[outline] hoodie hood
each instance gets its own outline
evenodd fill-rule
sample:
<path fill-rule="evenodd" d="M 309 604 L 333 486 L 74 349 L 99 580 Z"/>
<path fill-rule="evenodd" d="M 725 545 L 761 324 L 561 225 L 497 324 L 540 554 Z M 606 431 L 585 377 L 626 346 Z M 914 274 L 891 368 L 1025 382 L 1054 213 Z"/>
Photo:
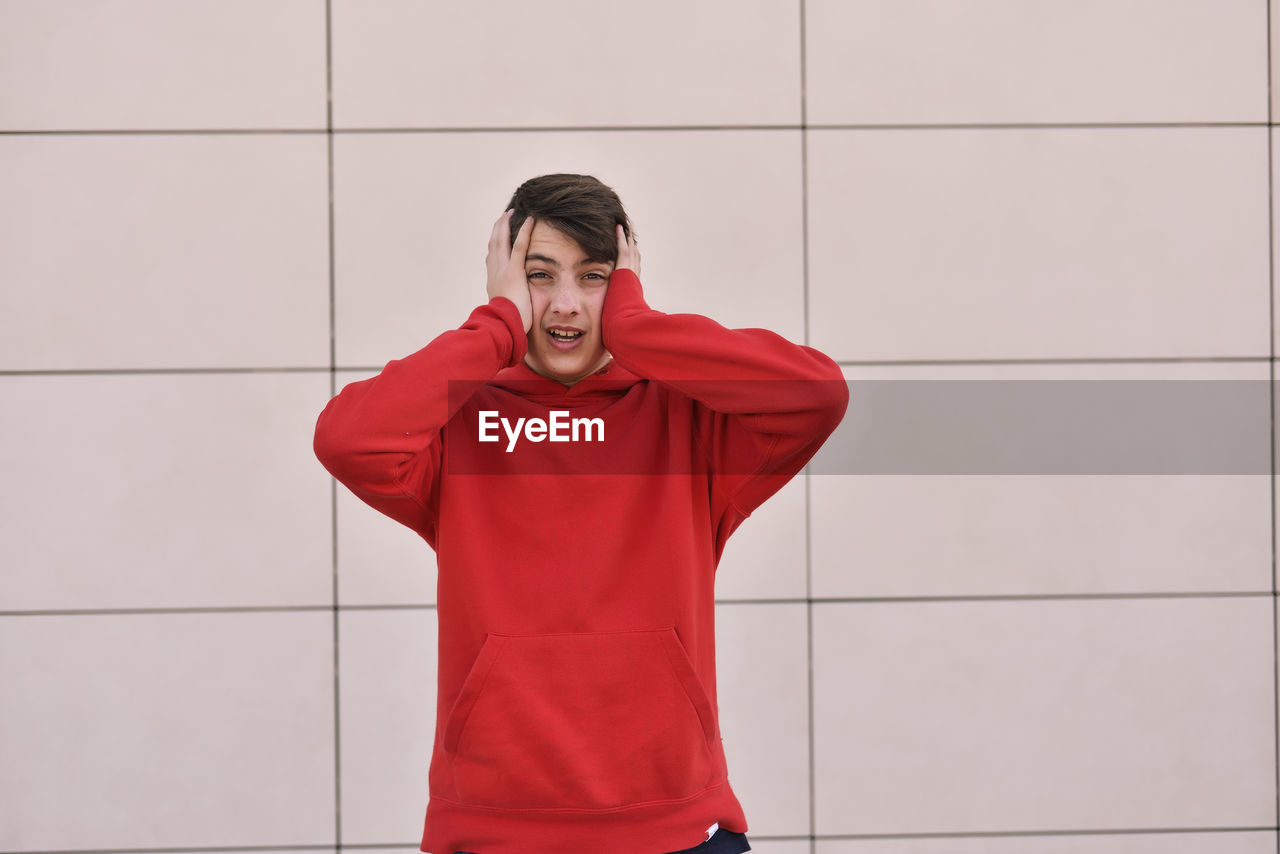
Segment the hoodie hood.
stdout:
<path fill-rule="evenodd" d="M 645 381 L 611 359 L 605 366 L 571 386 L 567 386 L 557 381 L 536 373 L 523 361 L 498 372 L 490 382 L 491 386 L 515 392 L 527 398 L 555 400 L 619 397 L 636 384 Z"/>

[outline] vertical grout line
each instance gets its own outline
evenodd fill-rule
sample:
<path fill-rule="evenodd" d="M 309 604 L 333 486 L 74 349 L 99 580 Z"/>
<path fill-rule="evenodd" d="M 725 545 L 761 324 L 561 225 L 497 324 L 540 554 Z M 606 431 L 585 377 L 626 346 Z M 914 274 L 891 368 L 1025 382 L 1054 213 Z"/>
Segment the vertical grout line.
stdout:
<path fill-rule="evenodd" d="M 1277 608 L 1276 542 L 1277 538 L 1276 525 L 1275 395 L 1275 316 L 1274 175 L 1272 77 L 1271 0 L 1266 0 L 1267 86 L 1267 144 L 1266 151 L 1268 184 L 1268 231 L 1269 357 L 1268 362 L 1270 427 L 1269 431 L 1272 606 L 1273 634 L 1272 638 L 1273 720 L 1273 744 L 1275 751 L 1275 800 L 1276 850 L 1280 854 L 1280 615 Z"/>
<path fill-rule="evenodd" d="M 814 699 L 815 694 L 814 675 L 812 564 L 812 544 L 811 540 L 812 516 L 811 485 L 809 465 L 804 470 L 805 509 L 805 595 L 806 621 L 808 790 L 809 853 L 816 854 L 816 774 L 815 770 Z M 803 340 L 807 346 L 810 342 L 809 256 L 809 224 L 807 126 L 807 40 L 806 21 L 807 13 L 805 0 L 799 0 L 801 193 Z"/>
<path fill-rule="evenodd" d="M 802 235 L 803 328 L 803 340 L 806 345 L 810 345 L 809 266 L 808 178 L 807 137 L 807 63 L 805 43 L 806 39 L 805 17 L 806 13 L 805 0 L 800 0 L 800 107 L 801 117 L 800 132 L 801 150 L 802 208 L 801 213 Z"/>
<path fill-rule="evenodd" d="M 331 398 L 336 392 L 336 324 L 334 228 L 334 156 L 332 66 L 332 39 L 331 0 L 325 0 L 326 102 L 326 135 L 327 157 L 329 342 L 329 389 Z M 341 766 L 339 653 L 338 544 L 337 484 L 331 477 L 330 482 L 331 514 L 331 593 L 333 648 L 332 652 L 334 729 L 334 844 L 337 853 L 343 850 L 342 837 Z"/>
<path fill-rule="evenodd" d="M 816 779 L 815 718 L 814 699 L 815 695 L 813 622 L 814 610 L 814 601 L 812 595 L 812 571 L 811 518 L 812 508 L 810 475 L 805 472 L 805 511 L 806 587 L 806 621 L 808 717 L 809 827 L 810 854 L 816 854 Z"/>

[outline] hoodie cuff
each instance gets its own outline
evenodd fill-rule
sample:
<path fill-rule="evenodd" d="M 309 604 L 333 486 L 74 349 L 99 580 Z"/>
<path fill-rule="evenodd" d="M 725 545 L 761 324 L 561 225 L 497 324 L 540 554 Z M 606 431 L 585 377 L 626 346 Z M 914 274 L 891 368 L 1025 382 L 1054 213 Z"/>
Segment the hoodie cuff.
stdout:
<path fill-rule="evenodd" d="M 639 279 L 635 272 L 627 268 L 616 270 L 610 275 L 608 292 L 606 296 L 604 311 L 606 318 L 630 312 L 651 310 L 644 298 L 642 287 Z"/>
<path fill-rule="evenodd" d="M 504 297 L 493 297 L 486 306 L 477 307 L 475 314 L 485 314 L 496 315 L 496 320 L 501 321 L 501 325 L 491 322 L 487 325 L 492 332 L 500 355 L 506 357 L 503 361 L 504 367 L 515 366 L 523 361 L 528 349 L 528 342 L 519 311 L 511 300 Z M 508 341 L 503 339 L 509 335 L 510 348 L 506 346 Z M 501 334 L 502 327 L 507 331 L 507 336 Z"/>

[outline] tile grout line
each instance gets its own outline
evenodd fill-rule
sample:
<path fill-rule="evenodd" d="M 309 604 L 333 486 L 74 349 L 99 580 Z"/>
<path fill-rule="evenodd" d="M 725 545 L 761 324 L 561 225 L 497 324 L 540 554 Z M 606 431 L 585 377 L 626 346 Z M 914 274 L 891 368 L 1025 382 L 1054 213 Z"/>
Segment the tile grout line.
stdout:
<path fill-rule="evenodd" d="M 325 0 L 325 45 L 326 67 L 325 90 L 327 182 L 329 337 L 329 394 L 331 399 L 336 393 L 336 296 L 335 251 L 333 87 L 332 82 L 332 0 Z M 339 588 L 337 482 L 330 477 L 331 525 L 331 589 L 332 627 L 334 790 L 334 844 L 336 852 L 342 852 L 342 800 L 340 676 L 340 652 L 339 637 L 340 627 Z"/>
<path fill-rule="evenodd" d="M 314 374 L 331 373 L 333 368 L 330 364 L 303 367 L 260 366 L 244 367 L 162 367 L 140 368 L 88 368 L 20 369 L 0 370 L 0 377 L 19 377 L 23 376 L 42 377 L 73 376 L 195 375 L 289 374 Z M 349 370 L 364 370 L 365 368 L 357 366 Z M 378 370 L 371 367 L 367 370 Z"/>
<path fill-rule="evenodd" d="M 812 572 L 812 497 L 809 464 L 804 469 L 805 523 L 804 531 L 806 653 L 806 697 L 808 769 L 808 842 L 809 854 L 816 854 L 817 847 L 816 828 L 816 758 L 814 698 L 815 694 Z M 810 345 L 810 300 L 808 128 L 807 103 L 807 11 L 806 0 L 799 0 L 800 141 L 801 188 L 802 296 L 803 344 Z"/>
<path fill-rule="evenodd" d="M 1168 827 L 1156 827 L 1054 830 L 973 831 L 869 834 L 829 834 L 818 836 L 788 835 L 762 835 L 752 837 L 756 842 L 808 841 L 943 840 L 986 839 L 1031 839 L 1081 837 L 1120 837 L 1141 835 L 1188 836 L 1203 834 L 1250 833 L 1274 832 L 1277 828 L 1265 826 Z M 268 854 L 275 851 L 333 851 L 333 846 L 325 844 L 263 845 L 105 849 L 61 849 L 5 851 L 0 854 L 213 854 L 242 852 L 246 854 Z M 399 849 L 403 846 L 416 846 L 419 842 L 410 840 L 403 843 L 386 842 L 346 844 L 344 849 L 359 850 Z"/>
<path fill-rule="evenodd" d="M 1142 357 L 962 359 L 914 360 L 836 360 L 841 367 L 944 367 L 982 365 L 1001 366 L 1042 365 L 1089 365 L 1182 364 L 1190 365 L 1267 363 L 1274 357 L 1264 354 L 1255 356 Z M 262 374 L 334 374 L 339 372 L 376 373 L 383 366 L 367 365 L 340 365 L 332 364 L 308 367 L 198 367 L 176 368 L 171 367 L 96 369 L 32 369 L 0 370 L 0 377 L 160 376 L 174 375 L 181 376 Z M 334 346 L 333 331 L 331 327 L 331 351 Z M 335 313 L 331 296 L 331 316 Z"/>
<path fill-rule="evenodd" d="M 805 539 L 806 595 L 805 605 L 806 617 L 807 694 L 808 754 L 808 782 L 809 788 L 808 811 L 810 854 L 816 854 L 816 763 L 814 642 L 814 601 L 812 597 L 812 515 L 811 478 L 805 473 Z"/>
<path fill-rule="evenodd" d="M 936 367 L 986 365 L 1002 366 L 1039 365 L 1099 365 L 1172 364 L 1263 363 L 1272 358 L 1266 354 L 1254 356 L 1208 356 L 1190 357 L 1168 356 L 1126 357 L 1064 357 L 990 358 L 865 360 L 838 360 L 838 364 L 844 367 Z"/>
<path fill-rule="evenodd" d="M 995 130 L 1218 129 L 1264 127 L 1271 122 L 1071 122 L 1049 123 L 1024 122 L 996 123 L 923 123 L 875 124 L 844 123 L 794 124 L 645 125 L 460 126 L 353 127 L 335 128 L 330 125 L 323 128 L 196 128 L 139 129 L 83 128 L 78 129 L 0 130 L 0 137 L 69 136 L 175 136 L 385 134 L 462 134 L 483 133 L 500 134 L 523 133 L 635 132 L 642 133 L 665 132 L 806 131 L 901 131 Z"/>
<path fill-rule="evenodd" d="M 136 616 L 144 615 L 163 616 L 190 614 L 220 614 L 333 612 L 334 604 L 317 605 L 290 605 L 192 606 L 172 606 L 108 608 L 0 610 L 0 617 L 51 617 Z M 436 604 L 382 604 L 338 605 L 339 611 L 407 610 L 435 610 Z"/>
<path fill-rule="evenodd" d="M 823 840 L 840 841 L 921 840 L 1012 839 L 1035 839 L 1081 837 L 1118 837 L 1151 835 L 1174 836 L 1188 836 L 1201 834 L 1254 833 L 1273 833 L 1278 829 L 1271 826 L 1206 826 L 1202 827 L 1177 827 L 1173 828 L 1149 827 L 1092 829 L 932 832 L 865 834 L 829 834 L 821 836 Z"/>
<path fill-rule="evenodd" d="M 855 597 L 808 597 L 744 599 L 715 599 L 716 606 L 800 605 L 815 606 L 840 605 L 889 605 L 1036 602 L 1213 599 L 1273 599 L 1277 594 L 1270 590 L 1252 591 L 1218 591 L 1018 594 Z M 150 615 L 157 616 L 191 614 L 258 613 L 349 612 L 400 610 L 437 610 L 435 603 L 367 603 L 363 604 L 286 605 L 176 606 L 65 609 L 28 609 L 0 610 L 0 617 L 54 617 Z"/>
<path fill-rule="evenodd" d="M 335 343 L 333 324 L 334 307 L 331 293 L 330 364 L 310 367 L 173 367 L 94 369 L 34 369 L 0 370 L 0 377 L 147 376 L 180 375 L 190 376 L 209 375 L 273 374 L 334 374 L 339 372 L 376 373 L 383 366 L 367 365 L 337 365 L 333 358 Z M 1255 356 L 1143 357 L 1017 358 L 995 359 L 879 360 L 836 360 L 841 367 L 941 367 L 983 365 L 1002 366 L 1037 365 L 1075 365 L 1185 364 L 1190 365 L 1237 363 L 1266 363 L 1274 357 L 1264 354 Z"/>
<path fill-rule="evenodd" d="M 1276 467 L 1275 332 L 1275 240 L 1274 157 L 1273 120 L 1271 10 L 1272 0 L 1266 0 L 1267 94 L 1267 131 L 1266 142 L 1268 209 L 1268 244 L 1269 350 L 1268 371 L 1269 375 L 1270 497 L 1272 601 L 1272 618 L 1273 740 L 1275 766 L 1273 819 L 1280 830 L 1280 613 L 1277 606 L 1276 541 Z M 1280 854 L 1280 832 L 1275 837 L 1276 853 Z"/>

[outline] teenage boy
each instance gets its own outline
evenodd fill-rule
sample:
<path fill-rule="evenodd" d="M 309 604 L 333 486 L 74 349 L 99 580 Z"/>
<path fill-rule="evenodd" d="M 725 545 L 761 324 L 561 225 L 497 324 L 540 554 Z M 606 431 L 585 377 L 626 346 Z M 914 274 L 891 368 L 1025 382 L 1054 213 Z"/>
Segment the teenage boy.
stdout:
<path fill-rule="evenodd" d="M 803 467 L 844 415 L 848 393 L 839 367 L 824 355 L 763 330 L 730 330 L 700 315 L 664 315 L 645 304 L 639 277 L 639 256 L 627 215 L 614 192 L 590 176 L 548 175 L 523 183 L 492 230 L 487 257 L 487 300 L 461 325 L 367 380 L 348 385 L 319 416 L 314 447 L 325 467 L 362 500 L 419 533 L 437 553 L 439 657 L 435 742 L 429 774 L 430 795 L 421 850 L 438 854 L 660 854 L 679 851 L 731 854 L 748 850 L 744 813 L 729 785 L 717 718 L 714 634 L 714 576 L 726 539 L 749 514 Z"/>

